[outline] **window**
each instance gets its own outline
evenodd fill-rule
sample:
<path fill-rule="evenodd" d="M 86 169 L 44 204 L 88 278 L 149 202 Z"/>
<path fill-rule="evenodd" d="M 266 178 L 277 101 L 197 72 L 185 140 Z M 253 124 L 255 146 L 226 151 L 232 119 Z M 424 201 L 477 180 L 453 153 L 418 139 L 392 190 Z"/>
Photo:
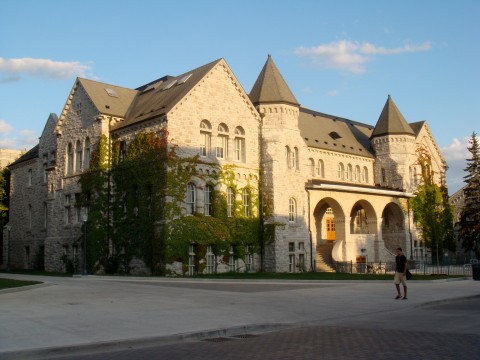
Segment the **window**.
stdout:
<path fill-rule="evenodd" d="M 286 145 L 285 152 L 285 158 L 287 167 L 290 168 L 291 166 L 291 152 L 289 147 L 287 146 Z"/>
<path fill-rule="evenodd" d="M 91 154 L 91 149 L 90 140 L 88 136 L 85 140 L 84 159 L 84 167 L 86 170 L 89 166 Z"/>
<path fill-rule="evenodd" d="M 228 129 L 226 125 L 221 123 L 218 127 L 217 147 L 216 148 L 216 157 L 220 159 L 225 159 L 227 158 L 228 150 Z"/>
<path fill-rule="evenodd" d="M 352 179 L 353 181 L 353 169 L 351 164 L 348 164 L 347 167 L 346 179 L 351 181 Z"/>
<path fill-rule="evenodd" d="M 211 148 L 211 127 L 210 123 L 206 120 L 202 120 L 200 124 L 200 136 L 201 134 L 200 143 L 200 155 L 204 157 L 208 156 L 210 154 Z"/>
<path fill-rule="evenodd" d="M 236 161 L 240 161 L 244 162 L 245 160 L 245 140 L 244 133 L 245 135 L 243 128 L 239 127 L 236 127 L 235 131 L 234 146 L 234 160 Z"/>
<path fill-rule="evenodd" d="M 304 243 L 305 242 L 299 242 L 298 245 L 298 250 L 303 252 L 305 250 Z"/>
<path fill-rule="evenodd" d="M 368 183 L 369 181 L 368 171 L 367 167 L 364 167 L 363 170 L 362 176 L 363 182 Z"/>
<path fill-rule="evenodd" d="M 32 209 L 32 205 L 30 204 L 28 205 L 28 209 L 27 218 L 28 224 L 27 224 L 29 229 L 33 228 L 32 227 L 32 218 L 33 214 Z"/>
<path fill-rule="evenodd" d="M 191 244 L 190 246 L 189 244 L 189 256 L 188 271 L 188 275 L 191 276 L 195 275 L 195 245 Z"/>
<path fill-rule="evenodd" d="M 206 260 L 206 272 L 207 274 L 211 274 L 215 273 L 215 256 L 213 252 L 213 248 L 210 244 L 208 247 L 207 245 Z"/>
<path fill-rule="evenodd" d="M 75 159 L 76 163 L 75 168 L 76 172 L 80 172 L 82 167 L 82 163 L 83 151 L 82 146 L 80 141 L 77 141 L 76 144 L 76 155 Z"/>
<path fill-rule="evenodd" d="M 70 224 L 71 222 L 71 206 L 70 208 L 71 200 L 71 195 L 65 195 L 65 224 Z"/>
<path fill-rule="evenodd" d="M 119 161 L 121 162 L 125 161 L 127 150 L 126 142 L 125 141 L 121 141 L 119 145 Z"/>
<path fill-rule="evenodd" d="M 195 214 L 196 210 L 196 188 L 194 184 L 190 182 L 187 186 L 187 192 L 186 211 L 187 215 L 191 215 Z"/>
<path fill-rule="evenodd" d="M 235 200 L 235 196 L 234 192 L 232 188 L 228 188 L 227 191 L 227 215 L 228 217 L 232 217 L 233 215 Z"/>
<path fill-rule="evenodd" d="M 213 214 L 212 208 L 213 206 L 213 189 L 211 185 L 207 185 L 205 186 L 204 199 L 204 215 L 208 216 L 212 216 Z"/>
<path fill-rule="evenodd" d="M 295 222 L 296 220 L 296 203 L 295 199 L 291 198 L 289 200 L 289 221 L 291 222 Z"/>
<path fill-rule="evenodd" d="M 74 156 L 73 147 L 71 143 L 69 143 L 67 149 L 67 174 L 71 174 L 73 173 L 73 169 L 74 163 L 73 165 Z"/>
<path fill-rule="evenodd" d="M 229 271 L 231 272 L 235 272 L 236 270 L 236 265 L 234 253 L 234 248 L 232 247 L 230 247 L 229 254 Z"/>
<path fill-rule="evenodd" d="M 295 250 L 295 243 L 293 242 L 289 242 L 288 244 L 289 252 L 294 252 Z"/>
<path fill-rule="evenodd" d="M 48 160 L 48 156 L 49 155 L 45 154 L 43 156 L 43 182 L 46 183 L 47 181 L 47 170 Z"/>
<path fill-rule="evenodd" d="M 360 166 L 357 165 L 355 168 L 354 180 L 358 182 L 360 182 L 361 181 Z"/>
<path fill-rule="evenodd" d="M 45 230 L 47 227 L 48 214 L 47 209 L 48 211 L 47 204 L 45 201 L 43 204 L 43 225 Z"/>
<path fill-rule="evenodd" d="M 305 262 L 305 254 L 299 254 L 298 259 L 298 267 L 300 271 L 306 271 Z"/>
<path fill-rule="evenodd" d="M 290 254 L 289 257 L 289 272 L 292 273 L 294 272 L 295 264 L 295 256 L 294 254 Z"/>
<path fill-rule="evenodd" d="M 28 180 L 28 186 L 32 186 L 32 182 L 33 174 L 32 169 L 29 169 L 28 172 L 28 177 L 27 182 Z"/>
<path fill-rule="evenodd" d="M 339 178 L 337 179 L 344 180 L 345 176 L 344 171 L 344 167 L 343 163 L 339 163 L 338 166 L 338 172 L 337 176 Z"/>
<path fill-rule="evenodd" d="M 246 245 L 245 250 L 245 267 L 247 271 L 249 271 L 253 270 L 254 264 L 254 259 L 252 251 L 252 246 L 250 245 Z"/>
<path fill-rule="evenodd" d="M 319 159 L 317 163 L 316 171 L 316 175 L 319 177 L 324 178 L 324 165 L 323 160 Z"/>
<path fill-rule="evenodd" d="M 243 192 L 243 199 L 244 215 L 245 217 L 249 217 L 251 216 L 250 201 L 250 193 L 248 189 L 244 189 Z"/>
<path fill-rule="evenodd" d="M 293 152 L 292 155 L 292 168 L 296 169 L 297 171 L 299 168 L 299 153 L 298 148 L 295 147 Z"/>
<path fill-rule="evenodd" d="M 384 185 L 386 184 L 386 171 L 383 167 L 381 170 L 381 184 Z"/>
<path fill-rule="evenodd" d="M 315 162 L 311 157 L 309 160 L 310 166 L 310 170 L 311 176 L 315 176 L 316 174 Z"/>

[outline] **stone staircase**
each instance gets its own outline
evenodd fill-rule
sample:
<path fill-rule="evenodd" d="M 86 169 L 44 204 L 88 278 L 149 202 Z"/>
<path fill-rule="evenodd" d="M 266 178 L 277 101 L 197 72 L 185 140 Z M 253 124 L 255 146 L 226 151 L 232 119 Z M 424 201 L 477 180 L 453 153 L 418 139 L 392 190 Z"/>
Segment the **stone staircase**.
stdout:
<path fill-rule="evenodd" d="M 317 244 L 316 249 L 316 272 L 335 272 L 334 263 L 332 256 L 332 252 L 334 244 L 333 240 L 328 242 Z"/>

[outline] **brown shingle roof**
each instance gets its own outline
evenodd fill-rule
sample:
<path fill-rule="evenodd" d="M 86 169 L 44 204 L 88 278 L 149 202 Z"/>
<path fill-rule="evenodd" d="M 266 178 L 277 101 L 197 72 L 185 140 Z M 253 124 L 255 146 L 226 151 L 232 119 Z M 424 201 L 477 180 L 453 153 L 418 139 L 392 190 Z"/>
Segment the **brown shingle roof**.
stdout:
<path fill-rule="evenodd" d="M 414 132 L 401 113 L 389 95 L 381 114 L 378 120 L 374 130 L 371 137 L 381 136 L 385 135 L 402 134 L 415 135 Z"/>
<path fill-rule="evenodd" d="M 299 104 L 272 59 L 268 54 L 268 58 L 250 93 L 249 95 L 250 99 L 254 105 L 261 103 L 286 103 L 295 105 L 299 105 Z"/>
<path fill-rule="evenodd" d="M 314 148 L 344 153 L 372 158 L 373 154 L 370 145 L 370 137 L 373 127 L 365 124 L 342 118 L 314 111 L 304 108 L 300 108 L 299 123 L 300 132 L 307 146 Z"/>

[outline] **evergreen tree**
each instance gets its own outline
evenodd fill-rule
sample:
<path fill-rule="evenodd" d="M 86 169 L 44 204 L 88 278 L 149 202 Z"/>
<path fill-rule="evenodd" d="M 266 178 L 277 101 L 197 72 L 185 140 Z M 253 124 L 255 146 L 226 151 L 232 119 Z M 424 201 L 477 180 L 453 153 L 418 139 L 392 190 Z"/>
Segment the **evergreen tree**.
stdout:
<path fill-rule="evenodd" d="M 469 139 L 470 147 L 467 148 L 472 155 L 471 159 L 467 159 L 467 166 L 464 170 L 468 173 L 464 178 L 464 182 L 467 184 L 464 190 L 465 203 L 461 213 L 459 225 L 460 227 L 459 234 L 459 238 L 462 242 L 462 247 L 467 251 L 473 251 L 477 259 L 480 259 L 480 150 L 477 135 L 474 131 L 470 140 Z"/>

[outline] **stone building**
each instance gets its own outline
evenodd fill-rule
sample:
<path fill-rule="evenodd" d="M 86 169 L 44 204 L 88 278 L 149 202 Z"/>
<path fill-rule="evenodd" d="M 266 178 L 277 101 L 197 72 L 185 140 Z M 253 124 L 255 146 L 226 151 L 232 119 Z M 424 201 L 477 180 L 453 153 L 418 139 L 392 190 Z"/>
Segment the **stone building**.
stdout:
<path fill-rule="evenodd" d="M 93 152 L 102 135 L 127 149 L 137 134 L 145 131 L 158 133 L 166 129 L 170 146 L 174 146 L 181 158 L 197 158 L 196 171 L 203 176 L 193 176 L 184 184 L 185 196 L 182 206 L 182 217 L 200 213 L 210 216 L 210 193 L 224 193 L 230 207 L 232 201 L 242 204 L 245 217 L 260 217 L 262 229 L 272 229 L 272 239 L 254 253 L 227 266 L 215 257 L 216 271 L 238 270 L 259 270 L 262 265 L 266 271 L 289 272 L 317 270 L 332 271 L 337 262 L 383 262 L 392 260 L 394 249 L 401 245 L 409 256 L 422 249 L 408 203 L 416 188 L 421 171 L 416 152 L 420 147 L 429 154 L 436 182 L 440 183 L 445 171 L 445 162 L 426 122 L 408 123 L 389 95 L 375 125 L 370 125 L 308 109 L 301 106 L 269 55 L 250 93 L 246 93 L 225 61 L 221 59 L 177 76 L 165 76 L 135 89 L 129 89 L 80 78 L 76 80 L 60 116 L 50 115 L 38 145 L 10 166 L 12 173 L 10 222 L 4 230 L 8 235 L 4 256 L 12 267 L 27 268 L 43 266 L 49 271 L 66 271 L 66 258 L 81 259 L 83 252 L 80 241 L 88 208 L 81 205 L 79 177 L 88 169 Z M 218 171 L 231 166 L 234 170 L 235 193 L 216 177 Z M 250 206 L 248 188 L 260 195 L 258 206 Z M 170 270 L 179 272 L 183 264 L 167 264 Z M 208 249 L 205 262 L 211 264 Z M 135 268 L 149 269 L 140 264 Z"/>

